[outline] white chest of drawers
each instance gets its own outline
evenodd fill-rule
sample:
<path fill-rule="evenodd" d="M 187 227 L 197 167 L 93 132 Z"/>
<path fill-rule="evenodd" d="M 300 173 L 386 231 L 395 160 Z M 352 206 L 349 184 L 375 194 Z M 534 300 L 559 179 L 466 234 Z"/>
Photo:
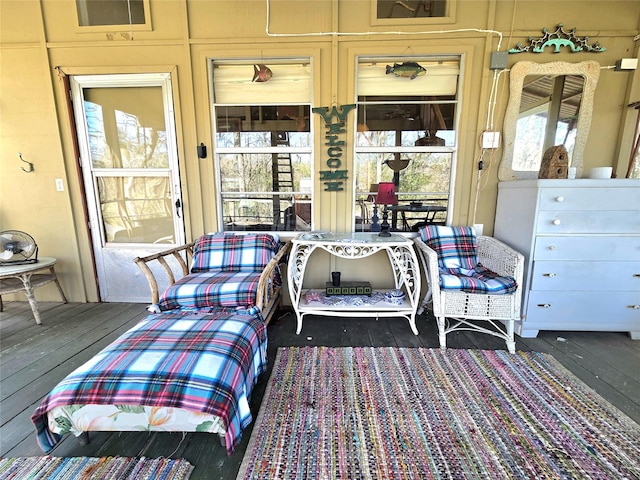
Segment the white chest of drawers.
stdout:
<path fill-rule="evenodd" d="M 624 179 L 597 180 L 587 179 L 568 180 L 549 179 L 500 182 L 499 188 L 494 235 L 522 253 L 525 257 L 522 319 L 516 326 L 516 333 L 523 337 L 535 337 L 540 330 L 603 331 L 625 331 L 634 339 L 640 339 L 640 180 Z"/>

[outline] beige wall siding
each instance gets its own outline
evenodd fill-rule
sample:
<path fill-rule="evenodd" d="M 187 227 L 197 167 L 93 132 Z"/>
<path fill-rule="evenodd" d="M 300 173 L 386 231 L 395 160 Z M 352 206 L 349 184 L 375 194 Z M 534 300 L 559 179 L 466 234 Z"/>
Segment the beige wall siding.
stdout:
<path fill-rule="evenodd" d="M 0 96 L 0 230 L 12 229 L 25 231 L 33 236 L 39 246 L 39 256 L 56 256 L 61 262 L 57 268 L 65 291 L 69 292 L 70 298 L 86 298 L 79 260 L 80 256 L 76 230 L 72 212 L 72 200 L 68 176 L 64 160 L 52 87 L 52 78 L 47 66 L 46 51 L 39 47 L 3 48 L 0 57 Z M 50 284 L 37 292 L 37 298 L 59 298 L 54 285 Z M 30 169 L 17 156 L 20 151 L 24 160 L 34 163 L 34 172 L 25 173 L 21 168 Z M 56 190 L 55 179 L 62 179 L 64 188 L 62 192 Z"/>
<path fill-rule="evenodd" d="M 508 56 L 509 66 L 520 60 L 542 62 L 595 60 L 605 67 L 624 57 L 638 58 L 638 42 L 633 39 L 640 31 L 640 2 L 629 0 L 589 1 L 457 0 L 451 21 L 372 22 L 372 0 L 218 0 L 150 0 L 151 29 L 121 27 L 79 28 L 74 0 L 0 0 L 0 229 L 23 229 L 37 238 L 41 254 L 60 258 L 60 278 L 70 301 L 98 301 L 91 258 L 91 252 L 63 84 L 56 67 L 66 75 L 126 73 L 171 72 L 173 79 L 181 178 L 188 240 L 217 229 L 216 180 L 213 162 L 208 64 L 210 59 L 290 57 L 310 57 L 313 64 L 313 107 L 355 102 L 355 67 L 358 55 L 403 55 L 458 54 L 463 55 L 458 157 L 455 175 L 453 224 L 485 223 L 485 232 L 492 233 L 497 191 L 497 172 L 502 150 L 484 155 L 485 168 L 478 182 L 479 139 L 486 122 L 493 72 L 488 68 L 490 53 L 498 47 L 499 36 L 484 29 L 502 32 L 501 51 L 541 35 L 543 27 L 553 30 L 559 22 L 607 48 L 603 53 L 518 54 Z M 635 116 L 628 111 L 627 104 L 639 100 L 640 73 L 603 70 L 596 93 L 592 126 L 584 158 L 585 171 L 594 166 L 613 166 L 619 175 L 625 171 Z M 345 192 L 323 192 L 317 173 L 322 167 L 323 126 L 317 114 L 313 118 L 315 150 L 315 228 L 349 231 L 353 213 L 353 187 L 349 181 Z M 500 130 L 509 94 L 508 71 L 500 76 L 495 115 L 496 129 Z M 21 171 L 17 151 L 35 164 L 36 172 L 30 175 Z M 56 291 L 48 286 L 37 293 L 38 299 L 57 300 Z M 210 147 L 207 159 L 198 159 L 195 146 L 202 142 Z M 350 144 L 344 155 L 350 175 L 353 171 L 353 151 Z M 64 192 L 55 191 L 55 178 L 63 178 Z"/>

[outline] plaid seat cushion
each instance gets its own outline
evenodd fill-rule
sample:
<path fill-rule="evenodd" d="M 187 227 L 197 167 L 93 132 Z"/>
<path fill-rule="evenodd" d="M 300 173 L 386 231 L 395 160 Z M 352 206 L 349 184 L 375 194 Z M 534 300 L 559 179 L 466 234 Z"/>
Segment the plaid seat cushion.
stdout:
<path fill-rule="evenodd" d="M 161 311 L 179 308 L 234 307 L 250 307 L 256 304 L 257 288 L 261 272 L 248 271 L 236 272 L 215 271 L 190 274 L 178 280 L 163 293 L 158 304 Z"/>
<path fill-rule="evenodd" d="M 231 271 L 262 271 L 273 257 L 279 248 L 278 239 L 269 234 L 251 234 L 218 233 L 201 236 L 194 246 L 193 262 L 191 272 L 196 273 L 212 270 Z"/>
<path fill-rule="evenodd" d="M 517 283 L 513 277 L 503 277 L 488 269 L 479 264 L 468 274 L 440 269 L 440 285 L 441 289 L 450 290 L 461 290 L 467 293 L 496 294 L 508 294 L 514 292 L 517 287 Z"/>
<path fill-rule="evenodd" d="M 478 263 L 478 251 L 476 235 L 473 227 L 455 226 L 443 226 L 429 225 L 418 230 L 424 243 L 438 254 L 438 263 L 440 268 L 467 271 L 472 271 Z"/>

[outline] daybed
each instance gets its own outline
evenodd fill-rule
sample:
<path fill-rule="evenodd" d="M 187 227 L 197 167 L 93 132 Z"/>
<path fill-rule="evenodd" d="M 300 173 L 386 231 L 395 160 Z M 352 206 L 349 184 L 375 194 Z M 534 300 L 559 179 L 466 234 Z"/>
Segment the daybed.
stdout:
<path fill-rule="evenodd" d="M 150 315 L 60 382 L 43 401 L 32 416 L 41 448 L 48 453 L 67 432 L 80 436 L 89 431 L 169 431 L 218 433 L 230 455 L 239 442 L 242 431 L 252 420 L 249 404 L 249 397 L 258 377 L 266 368 L 266 325 L 261 309 L 265 308 L 269 317 L 273 315 L 279 301 L 281 284 L 278 264 L 289 249 L 289 244 L 281 245 L 269 234 L 213 234 L 203 236 L 193 245 L 174 249 L 169 253 L 185 251 L 194 264 L 187 275 L 173 283 L 162 295 L 154 297 L 154 305 L 161 311 Z M 136 259 L 137 263 L 146 265 L 149 259 Z M 162 262 L 163 253 L 153 256 Z"/>

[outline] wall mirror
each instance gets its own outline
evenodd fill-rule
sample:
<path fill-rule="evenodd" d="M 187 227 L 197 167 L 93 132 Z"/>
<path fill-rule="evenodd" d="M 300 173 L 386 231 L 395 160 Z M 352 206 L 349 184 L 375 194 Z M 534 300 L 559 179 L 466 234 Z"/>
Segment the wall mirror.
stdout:
<path fill-rule="evenodd" d="M 503 135 L 504 149 L 498 175 L 500 181 L 537 178 L 544 151 L 551 146 L 563 144 L 569 153 L 569 165 L 576 168 L 578 177 L 582 174 L 583 154 L 590 127 L 593 107 L 593 98 L 600 71 L 600 63 L 593 61 L 575 63 L 561 62 L 539 63 L 525 61 L 514 64 L 510 71 L 510 96 L 504 120 Z"/>

